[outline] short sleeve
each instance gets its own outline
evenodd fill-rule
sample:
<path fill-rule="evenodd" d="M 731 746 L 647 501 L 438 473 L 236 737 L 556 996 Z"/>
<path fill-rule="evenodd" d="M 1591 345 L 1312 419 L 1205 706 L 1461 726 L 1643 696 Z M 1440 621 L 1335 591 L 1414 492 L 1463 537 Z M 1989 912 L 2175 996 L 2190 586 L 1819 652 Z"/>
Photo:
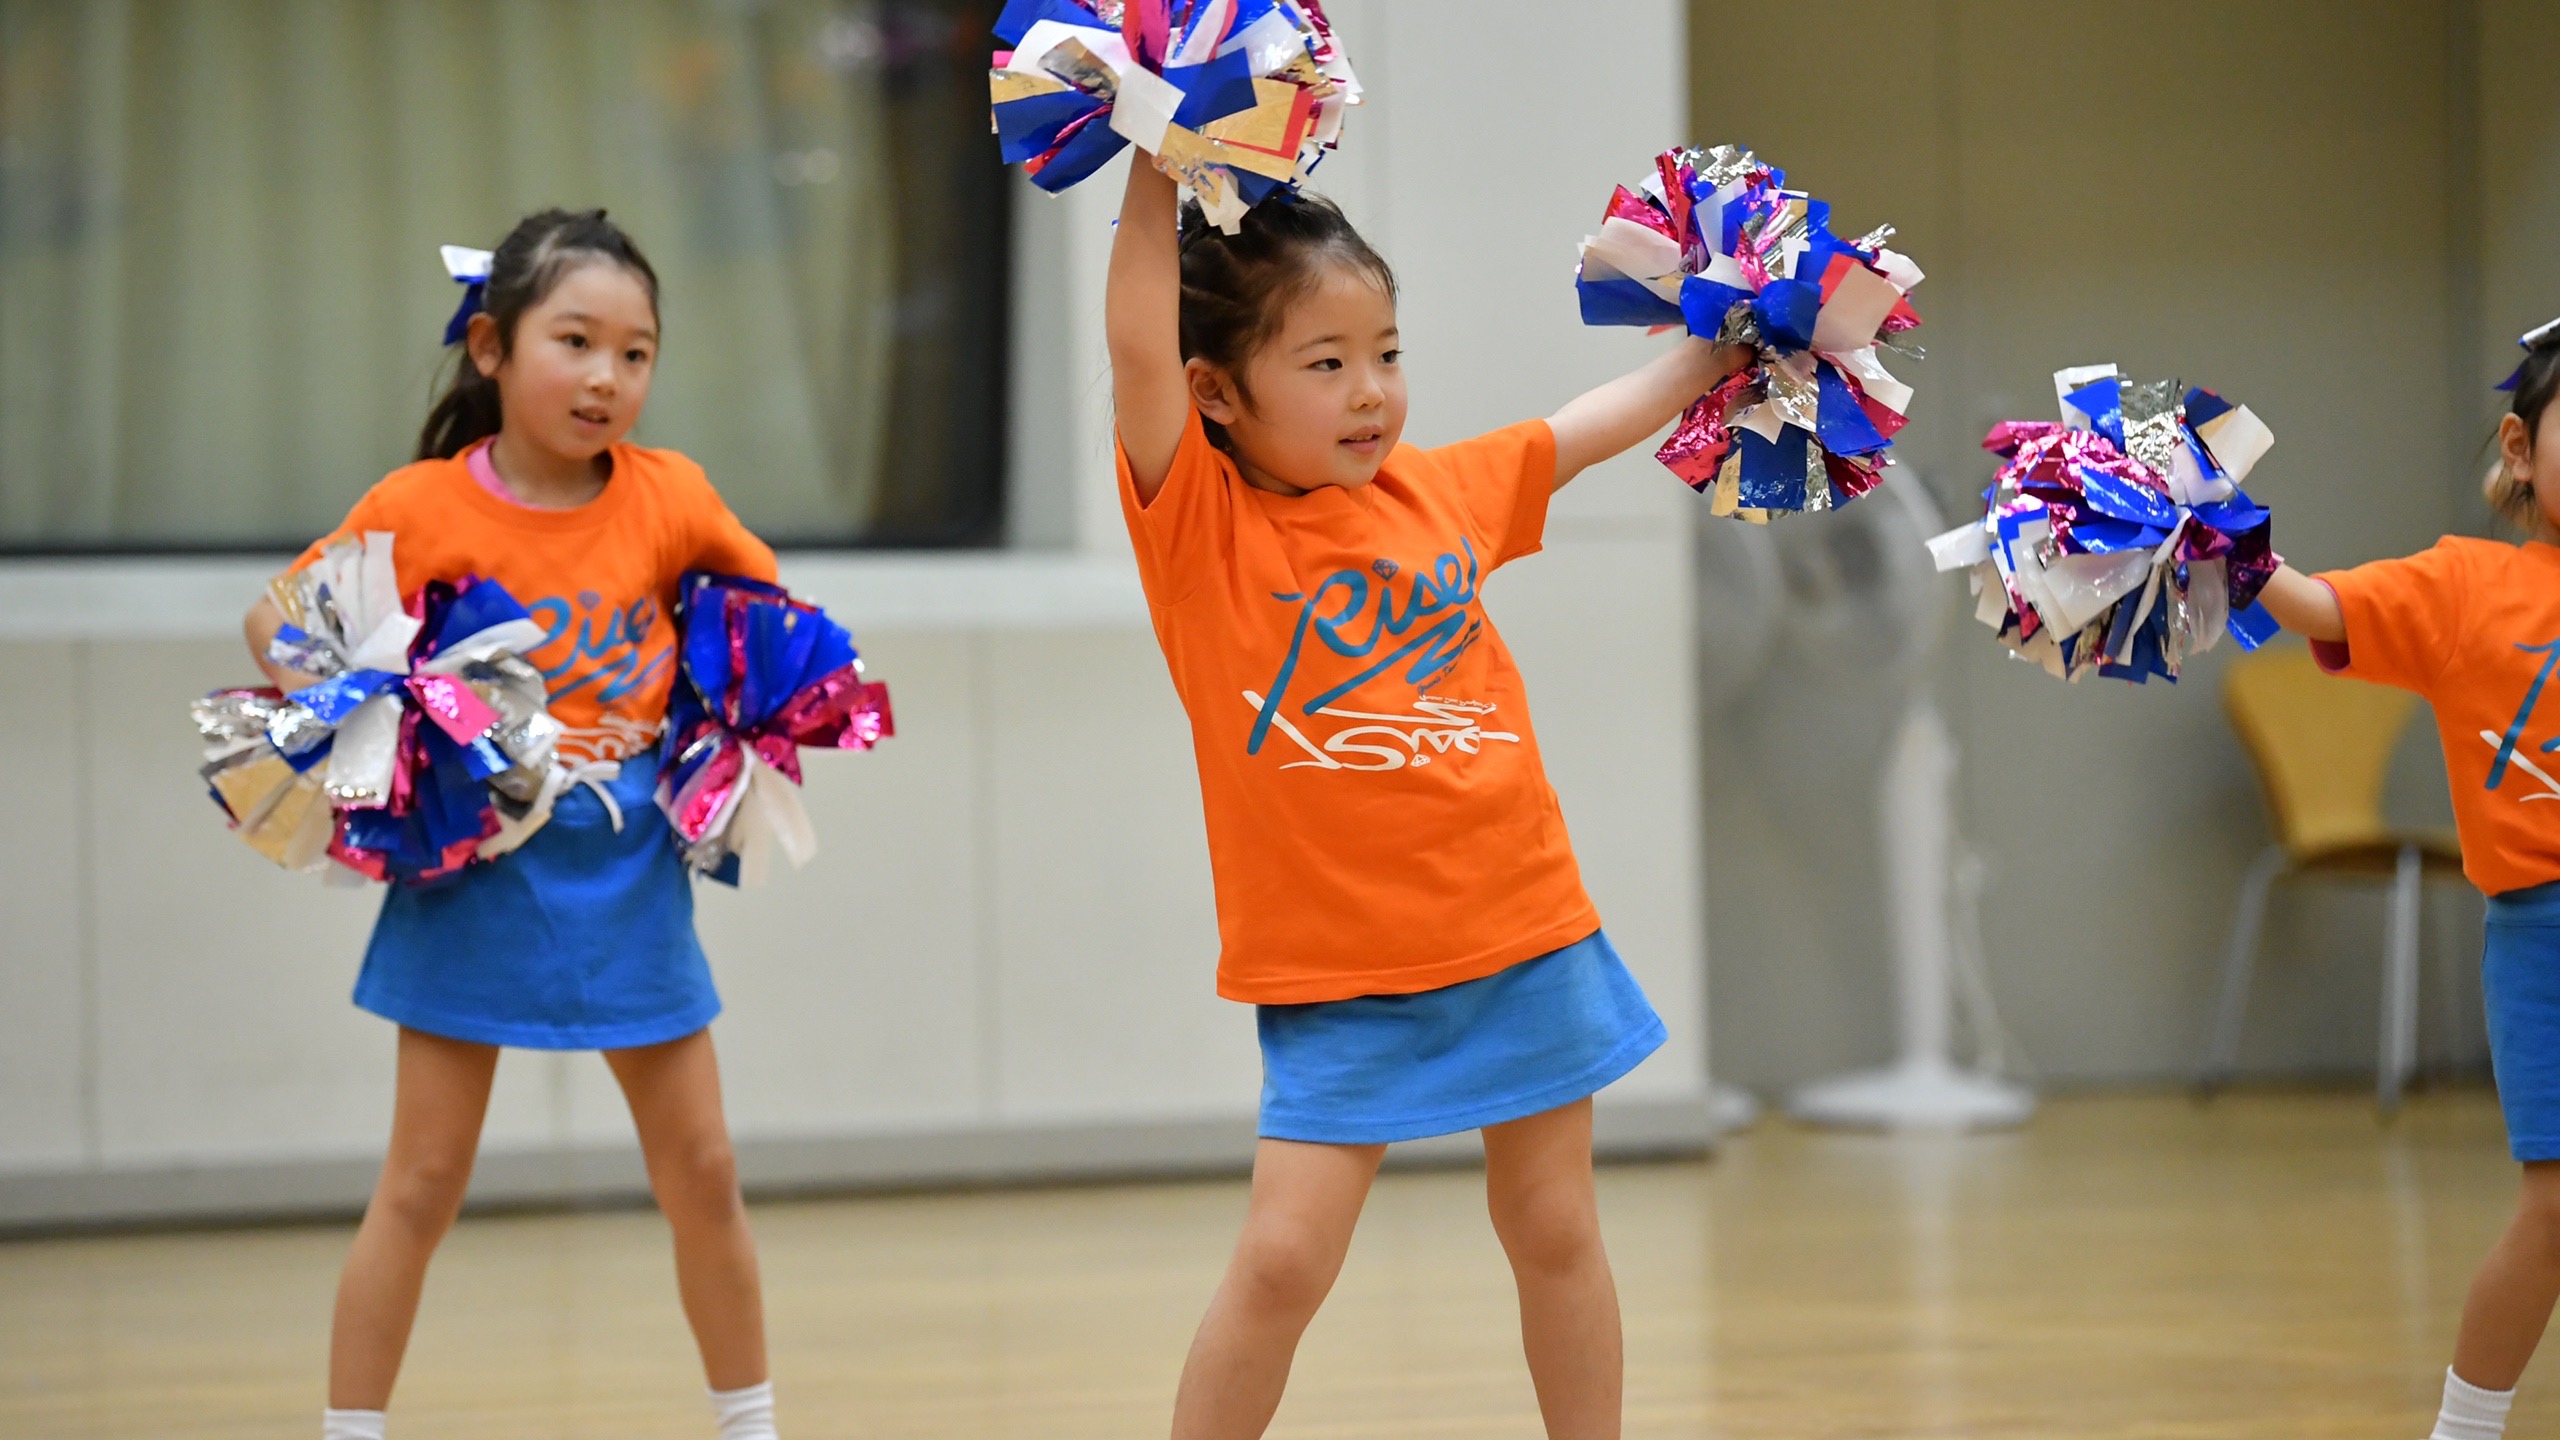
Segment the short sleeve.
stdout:
<path fill-rule="evenodd" d="M 672 451 L 644 451 L 639 453 L 665 467 L 661 471 L 675 543 L 674 572 L 665 577 L 670 586 L 684 573 L 701 569 L 775 584 L 779 572 L 773 550 L 734 515 L 700 466 L 687 457 Z"/>
<path fill-rule="evenodd" d="M 2339 674 L 2425 693 L 2438 682 L 2457 647 L 2470 565 L 2468 544 L 2448 538 L 2425 552 L 2317 575 L 2337 596 L 2346 629 L 2343 663 L 2328 666 Z M 2325 660 L 2341 658 L 2333 649 Z"/>
<path fill-rule="evenodd" d="M 773 584 L 778 580 L 778 565 L 772 548 L 746 528 L 714 491 L 700 523 L 695 556 L 687 568 L 737 575 Z"/>
<path fill-rule="evenodd" d="M 1151 501 L 1141 502 L 1136 492 L 1131 461 L 1115 435 L 1115 455 L 1119 495 L 1145 591 L 1153 604 L 1171 604 L 1189 594 L 1208 575 L 1223 565 L 1229 542 L 1234 498 L 1231 486 L 1239 482 L 1232 460 L 1211 443 L 1196 409 L 1191 411 L 1164 483 Z"/>
<path fill-rule="evenodd" d="M 1552 430 L 1544 419 L 1521 422 L 1475 438 L 1422 452 L 1458 489 L 1460 500 L 1491 550 L 1495 568 L 1540 550 L 1549 506 L 1555 487 L 1555 444 Z"/>
<path fill-rule="evenodd" d="M 288 573 L 303 570 L 317 561 L 329 546 L 344 538 L 358 537 L 369 531 L 395 531 L 399 528 L 393 513 L 395 508 L 384 496 L 387 480 L 370 488 L 359 499 L 339 526 L 312 542 L 288 567 Z"/>

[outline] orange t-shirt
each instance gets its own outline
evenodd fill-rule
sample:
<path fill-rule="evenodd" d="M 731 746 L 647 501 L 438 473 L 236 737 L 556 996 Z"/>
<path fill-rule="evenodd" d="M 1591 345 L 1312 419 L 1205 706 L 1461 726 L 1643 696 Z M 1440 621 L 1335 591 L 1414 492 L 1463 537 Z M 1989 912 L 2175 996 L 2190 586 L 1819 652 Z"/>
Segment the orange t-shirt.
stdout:
<path fill-rule="evenodd" d="M 1599 928 L 1536 745 L 1520 673 L 1481 605 L 1480 583 L 1495 567 L 1539 549 L 1555 472 L 1553 434 L 1537 420 L 1439 449 L 1395 448 L 1370 486 L 1283 497 L 1250 487 L 1193 414 L 1160 494 L 1141 506 L 1121 452 L 1120 491 L 1155 629 L 1193 730 L 1222 939 L 1218 993 L 1251 1003 L 1300 1003 L 1436 989 L 1481 977 L 1588 937 Z"/>
<path fill-rule="evenodd" d="M 526 658 L 547 676 L 552 714 L 568 728 L 559 751 L 568 762 L 619 759 L 649 748 L 663 726 L 674 670 L 674 628 L 669 618 L 677 580 L 696 567 L 772 581 L 777 574 L 773 552 L 735 519 L 696 463 L 676 452 L 620 443 L 612 449 L 612 474 L 597 499 L 575 509 L 543 509 L 511 504 L 475 481 L 464 457 L 417 462 L 389 474 L 358 501 L 338 530 L 309 547 L 295 567 L 309 565 L 333 540 L 370 531 L 390 531 L 401 593 L 409 597 L 429 581 L 479 576 L 502 584 L 549 634 Z"/>
<path fill-rule="evenodd" d="M 2324 666 L 2334 672 L 2412 690 L 2431 703 L 2443 747 L 2466 873 L 2483 892 L 2494 895 L 2560 880 L 2560 806 L 2536 812 L 2534 804 L 2560 798 L 2560 616 L 2560 549 L 2542 542 L 2516 546 L 2486 540 L 2447 537 L 2426 552 L 2319 575 L 2338 597 L 2348 634 L 2343 657 L 2335 646 L 2318 647 Z"/>

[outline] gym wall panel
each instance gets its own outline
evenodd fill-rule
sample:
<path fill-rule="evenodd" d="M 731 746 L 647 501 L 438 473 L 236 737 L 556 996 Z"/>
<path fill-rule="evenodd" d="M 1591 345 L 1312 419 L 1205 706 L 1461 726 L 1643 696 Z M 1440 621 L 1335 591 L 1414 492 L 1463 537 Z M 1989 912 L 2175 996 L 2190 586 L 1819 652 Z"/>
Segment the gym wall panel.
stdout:
<path fill-rule="evenodd" d="M 90 1012 L 84 998 L 84 914 L 61 899 L 79 892 L 82 864 L 79 648 L 63 643 L 0 643 L 0 686 L 11 697 L 0 717 L 0 814 L 10 818 L 0 829 L 0 1170 L 66 1167 L 81 1163 L 91 1143 L 84 1116 Z"/>
<path fill-rule="evenodd" d="M 1213 991 L 1219 939 L 1189 730 L 1151 633 L 1137 630 L 989 636 L 984 644 L 987 847 L 993 891 L 989 959 L 993 1116 L 1009 1123 L 1250 1117 L 1258 1096 L 1259 1060 L 1250 1008 L 1220 1000 Z"/>

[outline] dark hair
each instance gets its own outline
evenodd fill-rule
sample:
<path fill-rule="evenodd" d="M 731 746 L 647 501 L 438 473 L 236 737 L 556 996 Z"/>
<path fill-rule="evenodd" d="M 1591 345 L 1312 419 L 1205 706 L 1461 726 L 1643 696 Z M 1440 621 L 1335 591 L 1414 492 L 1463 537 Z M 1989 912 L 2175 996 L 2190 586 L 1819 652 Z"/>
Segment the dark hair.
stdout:
<path fill-rule="evenodd" d="M 2529 451 L 2535 442 L 2544 413 L 2560 393 L 2560 334 L 2529 348 L 2513 388 L 2510 410 L 2524 425 Z M 2512 475 L 2501 452 L 2483 481 L 2483 495 L 2494 517 L 2529 535 L 2542 530 L 2541 513 L 2530 480 Z"/>
<path fill-rule="evenodd" d="M 502 354 L 510 354 L 522 314 L 546 298 L 563 277 L 578 266 L 600 260 L 617 264 L 643 282 L 655 316 L 658 303 L 658 281 L 654 269 L 628 234 L 600 208 L 584 211 L 545 210 L 523 218 L 496 248 L 481 305 L 495 323 Z M 417 460 L 450 458 L 501 429 L 501 408 L 498 382 L 480 372 L 463 342 L 455 344 L 452 376 L 421 429 L 416 452 Z"/>
<path fill-rule="evenodd" d="M 1393 271 L 1330 199 L 1294 190 L 1282 190 L 1247 213 L 1237 234 L 1227 235 L 1209 223 L 1197 201 L 1185 204 L 1181 213 L 1179 339 L 1183 359 L 1203 359 L 1229 373 L 1242 393 L 1244 363 L 1282 328 L 1287 307 L 1315 286 L 1328 266 L 1347 265 L 1393 300 L 1398 291 Z M 1210 439 L 1224 449 L 1228 443 L 1223 426 L 1203 420 Z"/>

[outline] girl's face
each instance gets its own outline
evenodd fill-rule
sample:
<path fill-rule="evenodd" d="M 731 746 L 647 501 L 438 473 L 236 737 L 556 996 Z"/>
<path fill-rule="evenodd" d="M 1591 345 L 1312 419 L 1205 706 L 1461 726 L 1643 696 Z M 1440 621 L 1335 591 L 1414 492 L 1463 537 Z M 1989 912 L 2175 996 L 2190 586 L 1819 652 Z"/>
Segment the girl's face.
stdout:
<path fill-rule="evenodd" d="M 544 451 L 569 460 L 590 461 L 624 437 L 640 415 L 648 397 L 657 346 L 657 316 L 644 281 L 619 265 L 602 259 L 577 265 L 559 279 L 548 295 L 520 315 L 511 353 L 503 353 L 495 321 L 485 314 L 472 318 L 468 347 L 477 369 L 499 382 L 503 429 Z"/>
<path fill-rule="evenodd" d="M 1235 376 L 1201 359 L 1188 362 L 1193 398 L 1203 416 L 1226 427 L 1246 481 L 1266 490 L 1290 496 L 1329 486 L 1357 489 L 1374 479 L 1382 462 L 1399 441 L 1407 413 L 1407 390 L 1401 366 L 1395 306 L 1369 278 L 1346 266 L 1332 266 L 1292 305 L 1281 329 L 1246 361 L 1240 388 Z"/>
<path fill-rule="evenodd" d="M 2528 482 L 2540 515 L 2537 536 L 2544 539 L 2560 539 L 2560 401 L 2545 407 L 2535 431 L 2529 434 L 2523 421 L 2512 413 L 2501 419 L 2499 437 L 2501 461 L 2511 475 Z"/>

